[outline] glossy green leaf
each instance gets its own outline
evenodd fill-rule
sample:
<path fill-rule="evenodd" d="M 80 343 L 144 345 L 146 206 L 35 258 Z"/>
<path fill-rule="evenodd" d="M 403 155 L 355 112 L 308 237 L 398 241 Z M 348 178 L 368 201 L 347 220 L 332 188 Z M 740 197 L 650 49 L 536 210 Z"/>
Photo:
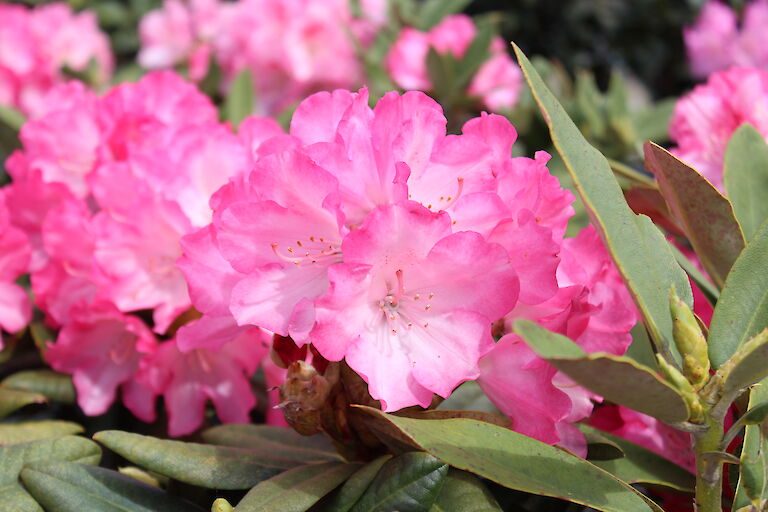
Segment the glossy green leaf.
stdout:
<path fill-rule="evenodd" d="M 243 119 L 253 113 L 254 109 L 254 78 L 249 70 L 246 69 L 239 72 L 233 80 L 223 106 L 223 114 L 224 120 L 229 121 L 235 129 L 239 126 Z"/>
<path fill-rule="evenodd" d="M 2 381 L 1 385 L 10 389 L 40 393 L 52 401 L 57 402 L 71 404 L 75 403 L 76 395 L 71 376 L 48 370 L 30 370 L 15 373 L 6 378 Z"/>
<path fill-rule="evenodd" d="M 730 361 L 723 365 L 718 373 L 723 374 L 723 394 L 727 396 L 732 395 L 768 377 L 768 333 L 764 332 L 740 348 Z"/>
<path fill-rule="evenodd" d="M 472 0 L 426 0 L 423 4 L 419 12 L 419 29 L 426 31 L 430 29 L 436 25 L 447 15 L 462 11 Z"/>
<path fill-rule="evenodd" d="M 590 462 L 603 469 L 625 482 L 659 486 L 685 492 L 693 492 L 695 481 L 694 475 L 688 471 L 665 458 L 645 448 L 623 439 L 582 424 L 579 428 L 586 434 L 599 434 L 619 446 L 625 456 L 607 460 L 591 460 Z"/>
<path fill-rule="evenodd" d="M 267 455 L 275 455 L 288 460 L 294 460 L 298 463 L 303 463 L 342 460 L 328 437 L 321 434 L 313 436 L 302 436 L 292 429 L 263 425 L 241 424 L 229 424 L 214 427 L 206 430 L 202 433 L 202 437 L 205 442 L 210 444 L 251 449 Z"/>
<path fill-rule="evenodd" d="M 383 455 L 368 463 L 359 469 L 343 484 L 323 510 L 327 512 L 348 512 L 361 497 L 379 472 L 383 465 L 393 457 L 390 455 Z"/>
<path fill-rule="evenodd" d="M 588 354 L 580 347 L 566 337 L 549 331 L 529 320 L 520 319 L 515 322 L 515 332 L 521 336 L 538 355 L 578 383 L 608 400 L 659 419 L 670 424 L 688 420 L 689 412 L 686 402 L 676 389 L 664 381 L 651 369 L 643 366 L 628 357 L 602 353 Z"/>
<path fill-rule="evenodd" d="M 748 240 L 752 238 L 764 221 L 768 220 L 768 203 L 765 199 L 768 194 L 768 145 L 761 134 L 751 124 L 743 124 L 733 134 L 726 149 L 724 162 L 724 185 L 739 221 Z"/>
<path fill-rule="evenodd" d="M 760 510 L 759 504 L 768 498 L 768 440 L 761 432 L 761 425 L 751 425 L 746 427 L 745 436 L 742 449 L 738 483 L 733 508 L 734 510 L 754 504 Z M 768 400 L 768 378 L 752 388 L 749 403 L 749 410 Z"/>
<path fill-rule="evenodd" d="M 19 482 L 19 475 L 24 465 L 37 461 L 66 461 L 79 462 L 87 464 L 98 464 L 101 457 L 101 450 L 97 444 L 85 438 L 73 436 L 68 436 L 59 438 L 40 440 L 32 442 L 0 447 L 0 502 L 6 509 L 15 512 L 42 512 L 42 509 Z"/>
<path fill-rule="evenodd" d="M 565 162 L 580 196 L 626 283 L 644 319 L 652 339 L 663 355 L 671 354 L 676 361 L 681 360 L 672 344 L 672 324 L 667 301 L 668 290 L 674 285 L 681 298 L 692 308 L 692 294 L 687 276 L 676 262 L 663 235 L 646 216 L 636 216 L 625 202 L 622 192 L 604 156 L 587 142 L 521 50 L 515 46 L 520 65 L 547 122 L 553 142 Z"/>
<path fill-rule="evenodd" d="M 281 474 L 259 483 L 248 492 L 235 508 L 235 512 L 304 512 L 339 485 L 358 469 L 362 464 L 356 463 L 325 462 L 296 467 Z"/>
<path fill-rule="evenodd" d="M 386 462 L 360 499 L 351 510 L 351 512 L 427 512 L 436 501 L 446 478 L 449 467 L 442 461 L 426 453 L 418 452 L 409 452 L 398 456 Z"/>
<path fill-rule="evenodd" d="M 83 432 L 83 427 L 73 422 L 57 420 L 47 420 L 45 421 L 34 421 L 14 423 L 0 423 L 0 445 L 6 445 L 22 443 L 43 439 L 75 434 Z"/>
<path fill-rule="evenodd" d="M 501 508 L 493 496 L 479 479 L 473 475 L 455 468 L 451 468 L 446 478 L 441 491 L 434 505 L 430 508 L 430 512 L 502 512 Z"/>
<path fill-rule="evenodd" d="M 733 264 L 745 246 L 745 239 L 740 226 L 736 219 L 733 207 L 728 199 L 721 194 L 706 178 L 663 148 L 650 142 L 644 143 L 645 165 L 656 177 L 662 194 L 668 206 L 678 223 L 684 230 L 702 264 L 717 285 L 721 288 Z"/>
<path fill-rule="evenodd" d="M 713 367 L 718 368 L 730 358 L 743 343 L 768 326 L 768 272 L 764 271 L 768 262 L 768 221 L 761 226 L 734 264 L 715 307 L 708 337 L 709 353 Z"/>
<path fill-rule="evenodd" d="M 21 473 L 21 478 L 27 491 L 47 510 L 54 510 L 58 512 L 79 512 L 88 511 L 111 512 L 203 512 L 201 508 L 155 487 L 150 486 L 114 471 L 103 468 L 67 462 L 39 462 L 26 466 Z"/>
<path fill-rule="evenodd" d="M 31 404 L 42 404 L 47 402 L 46 396 L 36 393 L 10 389 L 0 386 L 0 418 L 7 416 L 17 410 Z"/>
<path fill-rule="evenodd" d="M 662 511 L 658 507 L 629 486 L 595 465 L 562 450 L 502 427 L 468 419 L 432 420 L 418 420 L 393 416 L 372 408 L 360 407 L 370 414 L 386 419 L 424 450 L 454 467 L 465 470 L 509 488 L 539 495 L 556 497 L 591 507 L 604 512 Z"/>
<path fill-rule="evenodd" d="M 226 489 L 247 489 L 259 482 L 303 463 L 294 459 L 284 458 L 278 454 L 271 454 L 255 450 L 158 439 L 153 437 L 118 431 L 105 431 L 95 434 L 94 439 L 133 463 L 149 470 L 183 482 L 207 488 Z"/>

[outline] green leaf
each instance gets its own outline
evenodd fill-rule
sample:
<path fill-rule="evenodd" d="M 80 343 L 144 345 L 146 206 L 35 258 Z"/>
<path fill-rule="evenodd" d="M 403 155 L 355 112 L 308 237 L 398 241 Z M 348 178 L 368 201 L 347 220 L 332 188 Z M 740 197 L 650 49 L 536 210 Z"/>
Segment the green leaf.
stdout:
<path fill-rule="evenodd" d="M 430 512 L 503 512 L 493 496 L 477 477 L 466 472 L 451 467 L 436 503 L 430 508 Z"/>
<path fill-rule="evenodd" d="M 619 458 L 624 456 L 624 453 L 619 445 L 612 441 L 600 431 L 595 430 L 590 432 L 583 431 L 584 436 L 587 444 L 587 459 L 594 463 L 597 460 L 610 460 Z"/>
<path fill-rule="evenodd" d="M 369 486 L 379 472 L 383 465 L 393 457 L 390 455 L 383 455 L 366 464 L 354 473 L 335 494 L 332 499 L 322 510 L 329 512 L 348 512 L 352 507 L 360 498 Z"/>
<path fill-rule="evenodd" d="M 10 389 L 39 393 L 45 396 L 50 400 L 56 402 L 70 404 L 75 403 L 76 395 L 71 376 L 48 370 L 31 370 L 14 373 L 2 381 L 1 385 Z"/>
<path fill-rule="evenodd" d="M 521 50 L 515 46 L 518 60 L 549 127 L 552 139 L 573 178 L 577 190 L 635 301 L 658 351 L 665 356 L 671 354 L 678 362 L 680 358 L 672 342 L 672 323 L 668 308 L 667 293 L 673 285 L 685 303 L 692 307 L 692 294 L 687 276 L 676 262 L 663 235 L 646 216 L 636 216 L 625 202 L 622 192 L 604 156 L 587 142 Z"/>
<path fill-rule="evenodd" d="M 652 369 L 642 366 L 630 358 L 602 353 L 588 354 L 576 344 L 564 336 L 551 332 L 529 320 L 519 318 L 515 323 L 515 332 L 521 336 L 536 353 L 576 382 L 608 400 L 659 419 L 668 423 L 682 422 L 689 418 L 689 411 L 686 402 L 676 389 L 660 378 Z"/>
<path fill-rule="evenodd" d="M 418 420 L 390 415 L 375 409 L 359 406 L 360 409 L 387 420 L 424 450 L 454 467 L 465 470 L 509 488 L 539 495 L 555 497 L 588 506 L 604 512 L 662 511 L 659 507 L 626 484 L 591 463 L 560 449 L 507 429 L 474 420 L 464 419 L 436 420 Z"/>
<path fill-rule="evenodd" d="M 743 427 L 750 425 L 760 425 L 768 416 L 768 399 L 762 402 L 753 406 L 731 426 L 724 436 L 721 446 L 725 449 L 736 437 Z"/>
<path fill-rule="evenodd" d="M 492 20 L 485 18 L 477 21 L 476 24 L 477 29 L 475 37 L 462 58 L 458 63 L 455 87 L 462 89 L 466 88 L 475 74 L 481 66 L 488 58 L 490 54 L 490 44 L 495 33 Z"/>
<path fill-rule="evenodd" d="M 61 512 L 82 512 L 88 510 L 103 512 L 186 512 L 203 511 L 199 507 L 159 489 L 145 484 L 112 470 L 68 462 L 39 462 L 26 466 L 21 473 L 21 478 L 28 492 L 46 509 Z"/>
<path fill-rule="evenodd" d="M 247 489 L 259 482 L 294 467 L 304 464 L 304 462 L 257 450 L 157 439 L 153 437 L 118 431 L 103 431 L 94 435 L 94 439 L 133 463 L 160 474 L 187 483 L 207 488 L 224 489 Z"/>
<path fill-rule="evenodd" d="M 715 307 L 708 337 L 709 354 L 713 367 L 718 368 L 728 360 L 743 343 L 768 326 L 768 272 L 764 271 L 768 262 L 768 222 L 765 222 L 749 242 L 745 249 L 734 264 Z"/>
<path fill-rule="evenodd" d="M 662 195 L 678 223 L 684 230 L 687 237 L 704 267 L 717 285 L 721 288 L 733 264 L 745 246 L 744 235 L 736 219 L 732 205 L 707 179 L 663 148 L 647 141 L 644 145 L 645 165 L 657 178 Z"/>
<path fill-rule="evenodd" d="M 238 73 L 230 85 L 230 89 L 225 99 L 223 107 L 223 114 L 224 120 L 229 121 L 236 130 L 243 119 L 253 113 L 254 109 L 254 95 L 255 88 L 253 78 L 249 70 L 245 69 Z"/>
<path fill-rule="evenodd" d="M 725 154 L 724 165 L 724 186 L 732 203 L 737 217 L 748 240 L 752 238 L 762 223 L 768 219 L 768 203 L 764 200 L 768 193 L 768 145 L 761 134 L 751 125 L 745 123 L 736 130 L 729 141 Z"/>
<path fill-rule="evenodd" d="M 337 462 L 328 462 L 324 463 L 311 464 L 294 468 L 267 480 L 262 481 L 250 490 L 235 508 L 235 512 L 304 512 L 344 481 L 360 467 L 359 463 L 350 464 Z"/>
<path fill-rule="evenodd" d="M 742 390 L 768 377 L 768 329 L 753 338 L 740 348 L 729 361 L 722 365 L 718 372 L 723 378 L 722 388 L 724 396 L 732 396 Z"/>
<path fill-rule="evenodd" d="M 23 114 L 19 111 L 7 105 L 0 105 L 0 124 L 1 122 L 15 131 L 18 132 L 26 120 Z"/>
<path fill-rule="evenodd" d="M 493 404 L 475 381 L 469 381 L 462 384 L 452 392 L 450 396 L 438 405 L 438 410 L 470 410 L 500 414 L 498 410 Z"/>
<path fill-rule="evenodd" d="M 695 478 L 693 474 L 665 458 L 645 448 L 623 439 L 585 425 L 578 426 L 585 434 L 599 434 L 619 446 L 625 456 L 608 460 L 589 461 L 625 482 L 659 486 L 685 492 L 693 492 L 695 484 Z"/>
<path fill-rule="evenodd" d="M 669 98 L 660 101 L 649 107 L 632 114 L 633 123 L 637 140 L 642 141 L 648 141 L 648 140 L 660 142 L 668 139 L 668 128 L 676 103 L 676 98 Z"/>
<path fill-rule="evenodd" d="M 72 422 L 57 420 L 49 420 L 45 421 L 36 421 L 13 423 L 4 423 L 0 424 L 0 445 L 6 445 L 22 443 L 38 440 L 80 433 L 84 430 L 82 426 Z"/>
<path fill-rule="evenodd" d="M 715 305 L 719 299 L 720 291 L 696 267 L 677 247 L 670 243 L 669 246 L 673 253 L 678 263 L 703 293 L 711 305 Z"/>
<path fill-rule="evenodd" d="M 426 62 L 428 74 L 434 93 L 444 105 L 453 103 L 454 95 L 456 91 L 456 75 L 458 63 L 452 54 L 440 54 L 431 46 L 428 51 Z"/>
<path fill-rule="evenodd" d="M 302 463 L 330 461 L 338 461 L 342 460 L 326 435 L 304 436 L 291 429 L 263 425 L 241 424 L 219 425 L 202 432 L 202 438 L 206 443 L 218 445 L 245 448 L 257 451 L 266 455 L 272 455 Z"/>
<path fill-rule="evenodd" d="M 466 6 L 470 4 L 472 0 L 426 0 L 420 10 L 418 15 L 419 25 L 419 29 L 423 31 L 427 31 L 436 25 L 447 15 L 462 11 Z"/>
<path fill-rule="evenodd" d="M 627 350 L 625 356 L 631 358 L 641 365 L 649 368 L 654 371 L 658 371 L 658 364 L 650 342 L 648 336 L 646 329 L 642 323 L 637 323 L 630 332 L 633 341 Z"/>
<path fill-rule="evenodd" d="M 42 404 L 47 402 L 46 397 L 38 393 L 29 392 L 10 389 L 0 386 L 0 419 L 25 406 L 32 404 Z"/>
<path fill-rule="evenodd" d="M 15 512 L 42 512 L 42 508 L 37 503 L 26 491 L 19 482 L 18 478 L 22 469 L 26 464 L 36 461 L 64 461 L 81 462 L 87 464 L 98 464 L 101 457 L 101 450 L 97 444 L 85 438 L 73 436 L 67 436 L 59 438 L 40 440 L 32 442 L 0 447 L 0 495 L 4 507 Z"/>
<path fill-rule="evenodd" d="M 398 456 L 386 462 L 364 494 L 351 510 L 351 512 L 427 512 L 436 501 L 444 482 L 449 469 L 447 464 L 429 454 L 420 452 L 409 452 Z"/>
<path fill-rule="evenodd" d="M 754 504 L 761 511 L 760 505 L 768 496 L 768 441 L 761 431 L 761 425 L 751 425 L 747 426 L 741 454 L 740 474 L 733 506 L 734 510 Z M 768 378 L 752 388 L 749 403 L 749 409 L 753 409 L 763 402 L 768 401 Z"/>

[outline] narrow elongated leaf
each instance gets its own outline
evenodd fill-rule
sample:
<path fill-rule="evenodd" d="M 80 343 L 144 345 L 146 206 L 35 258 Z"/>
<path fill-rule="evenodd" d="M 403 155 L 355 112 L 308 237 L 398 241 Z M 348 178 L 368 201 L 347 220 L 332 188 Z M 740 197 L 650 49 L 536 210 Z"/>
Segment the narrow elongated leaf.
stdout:
<path fill-rule="evenodd" d="M 52 401 L 71 404 L 75 402 L 76 396 L 71 376 L 48 370 L 29 370 L 15 373 L 3 380 L 1 385 L 10 389 L 40 393 Z"/>
<path fill-rule="evenodd" d="M 155 487 L 150 486 L 116 472 L 103 468 L 67 462 L 45 462 L 30 464 L 21 471 L 21 478 L 27 491 L 46 509 L 61 512 L 82 512 L 88 510 L 103 512 L 203 512 L 201 508 Z"/>
<path fill-rule="evenodd" d="M 351 512 L 427 512 L 437 500 L 449 469 L 447 464 L 429 454 L 420 452 L 409 452 L 396 457 L 386 462 L 374 480 L 360 499 L 351 510 Z"/>
<path fill-rule="evenodd" d="M 521 50 L 515 46 L 520 65 L 548 124 L 553 142 L 565 162 L 580 196 L 631 293 L 645 321 L 652 339 L 662 354 L 671 353 L 676 360 L 681 360 L 672 344 L 672 323 L 668 308 L 667 295 L 669 289 L 674 285 L 681 298 L 692 308 L 692 296 L 687 276 L 676 262 L 663 235 L 647 217 L 635 215 L 626 204 L 621 190 L 604 156 L 587 142 Z"/>
<path fill-rule="evenodd" d="M 748 387 L 768 377 L 768 337 L 764 333 L 754 340 L 740 349 L 734 356 L 731 361 L 720 368 L 724 371 L 723 394 L 726 396 Z"/>
<path fill-rule="evenodd" d="M 101 450 L 97 444 L 85 438 L 72 436 L 61 437 L 61 438 L 41 440 L 32 442 L 0 447 L 0 503 L 7 509 L 16 512 L 42 512 L 42 509 L 19 482 L 19 475 L 24 465 L 37 461 L 64 461 L 81 462 L 87 464 L 98 464 L 101 457 Z"/>
<path fill-rule="evenodd" d="M 25 406 L 32 404 L 39 404 L 46 403 L 48 398 L 38 393 L 10 389 L 0 386 L 0 419 Z"/>
<path fill-rule="evenodd" d="M 272 478 L 261 482 L 251 489 L 235 508 L 235 512 L 304 512 L 344 481 L 360 467 L 359 463 L 350 464 L 337 462 L 327 462 L 296 467 Z"/>
<path fill-rule="evenodd" d="M 208 488 L 225 489 L 247 489 L 259 482 L 289 469 L 303 464 L 303 462 L 250 449 L 208 445 L 186 442 L 163 440 L 147 436 L 118 431 L 104 431 L 96 434 L 93 438 L 133 463 L 155 472 L 183 482 Z"/>
<path fill-rule="evenodd" d="M 16 423 L 6 423 L 0 424 L 0 445 L 6 445 L 23 443 L 38 440 L 64 436 L 83 432 L 83 427 L 73 422 L 56 420 L 49 420 L 45 421 L 24 422 Z"/>
<path fill-rule="evenodd" d="M 230 85 L 230 89 L 223 106 L 223 116 L 225 120 L 230 122 L 235 130 L 243 120 L 254 111 L 254 79 L 249 70 L 246 69 L 238 73 Z"/>
<path fill-rule="evenodd" d="M 758 425 L 763 422 L 768 415 L 768 399 L 762 402 L 753 406 L 733 424 L 725 434 L 721 447 L 728 447 L 733 440 L 745 426 L 752 425 Z"/>
<path fill-rule="evenodd" d="M 768 259 L 768 221 L 759 229 L 735 263 L 726 281 L 725 286 L 715 307 L 708 337 L 709 354 L 713 367 L 717 368 L 727 361 L 741 345 L 768 325 L 768 272 L 764 272 Z"/>
<path fill-rule="evenodd" d="M 739 480 L 733 506 L 734 510 L 754 504 L 760 510 L 760 503 L 768 499 L 768 439 L 762 434 L 760 425 L 751 425 L 746 427 L 746 432 L 742 448 Z M 752 388 L 749 403 L 749 409 L 755 408 L 759 404 L 768 400 L 768 378 Z"/>
<path fill-rule="evenodd" d="M 291 429 L 264 425 L 240 424 L 219 425 L 202 432 L 202 437 L 206 443 L 218 445 L 245 448 L 303 463 L 342 460 L 326 435 L 304 436 Z"/>
<path fill-rule="evenodd" d="M 477 31 L 475 37 L 462 58 L 458 63 L 455 87 L 465 89 L 477 71 L 488 58 L 490 54 L 490 46 L 494 33 L 493 26 L 490 20 L 486 19 L 481 19 L 476 22 Z"/>
<path fill-rule="evenodd" d="M 337 492 L 333 498 L 323 509 L 325 512 L 348 512 L 364 493 L 379 472 L 383 465 L 393 457 L 390 455 L 384 455 L 375 459 L 359 469 L 345 482 Z"/>
<path fill-rule="evenodd" d="M 424 450 L 454 467 L 468 471 L 507 487 L 535 494 L 556 497 L 588 506 L 606 512 L 662 511 L 639 493 L 607 472 L 580 458 L 554 447 L 507 429 L 479 421 L 466 419 L 434 420 L 418 420 L 393 416 L 371 408 L 359 407 L 369 413 L 386 419 Z"/>
<path fill-rule="evenodd" d="M 703 176 L 663 148 L 651 142 L 645 142 L 644 149 L 646 168 L 653 172 L 659 182 L 660 190 L 677 222 L 684 230 L 702 264 L 717 285 L 721 288 L 733 264 L 745 246 L 744 234 L 735 216 L 734 210 L 729 200 L 725 197 Z"/>
<path fill-rule="evenodd" d="M 431 507 L 430 512 L 503 512 L 493 496 L 478 478 L 471 474 L 451 467 L 436 503 Z"/>
<path fill-rule="evenodd" d="M 768 145 L 761 134 L 751 124 L 744 124 L 734 132 L 729 142 L 725 153 L 724 176 L 724 186 L 732 203 L 737 217 L 748 240 L 752 238 L 762 223 L 768 220 L 768 202 L 764 201 L 768 193 Z"/>
<path fill-rule="evenodd" d="M 426 0 L 421 8 L 419 12 L 419 28 L 425 31 L 430 29 L 441 21 L 447 15 L 462 11 L 473 0 Z"/>
<path fill-rule="evenodd" d="M 618 445 L 623 453 L 622 457 L 606 460 L 590 460 L 593 464 L 607 471 L 625 482 L 660 486 L 684 492 L 693 492 L 695 484 L 695 478 L 693 474 L 665 458 L 640 446 L 628 441 L 585 425 L 579 427 L 586 434 L 598 434 Z"/>
<path fill-rule="evenodd" d="M 663 380 L 651 369 L 643 366 L 628 357 L 599 353 L 587 354 L 577 345 L 566 337 L 549 331 L 529 320 L 520 319 L 515 322 L 515 332 L 521 336 L 536 353 L 576 382 L 609 400 L 669 423 L 681 422 L 687 420 L 689 416 L 688 406 L 678 391 Z"/>

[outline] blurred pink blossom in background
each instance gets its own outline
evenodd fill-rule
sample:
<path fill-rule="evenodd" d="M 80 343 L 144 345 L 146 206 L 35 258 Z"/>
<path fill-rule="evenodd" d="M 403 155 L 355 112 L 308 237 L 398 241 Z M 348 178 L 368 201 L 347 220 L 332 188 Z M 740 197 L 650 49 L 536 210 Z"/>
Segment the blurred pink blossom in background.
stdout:
<path fill-rule="evenodd" d="M 94 13 L 85 11 L 75 14 L 66 3 L 55 2 L 33 8 L 8 4 L 0 4 L 0 104 L 12 107 L 31 117 L 41 115 L 47 107 L 45 95 L 52 87 L 67 80 L 64 69 L 85 74 L 94 85 L 103 86 L 111 79 L 114 63 L 108 39 L 100 30 Z M 89 69 L 93 62 L 96 68 Z"/>

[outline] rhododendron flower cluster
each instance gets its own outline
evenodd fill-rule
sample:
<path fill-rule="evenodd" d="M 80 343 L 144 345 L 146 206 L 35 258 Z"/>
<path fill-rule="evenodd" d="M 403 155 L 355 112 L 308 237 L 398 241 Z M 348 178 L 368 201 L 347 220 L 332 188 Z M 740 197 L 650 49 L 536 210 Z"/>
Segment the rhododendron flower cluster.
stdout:
<path fill-rule="evenodd" d="M 765 32 L 765 28 L 768 23 L 768 0 L 753 0 L 744 7 L 743 19 L 739 22 L 738 16 L 734 9 L 719 1 L 711 0 L 704 7 L 693 25 L 685 28 L 683 34 L 692 72 L 696 77 L 705 78 L 714 72 L 726 69 L 733 66 L 752 66 L 760 68 L 768 68 L 768 36 Z"/>
<path fill-rule="evenodd" d="M 0 5 L 0 104 L 15 108 L 29 116 L 36 116 L 46 108 L 45 95 L 54 86 L 66 80 L 65 69 L 89 74 L 88 78 L 96 84 L 106 84 L 111 77 L 114 61 L 106 35 L 99 30 L 95 13 L 85 11 L 75 14 L 66 3 L 56 2 L 32 8 L 4 3 Z M 91 69 L 92 62 L 96 67 Z"/>
<path fill-rule="evenodd" d="M 122 386 L 125 404 L 144 420 L 154 418 L 154 396 L 164 394 L 173 436 L 193 431 L 202 422 L 204 399 L 211 398 L 224 421 L 245 421 L 254 403 L 247 379 L 266 353 L 265 335 L 258 329 L 243 329 L 221 346 L 182 353 L 177 348 L 171 323 L 191 306 L 184 277 L 175 264 L 181 253 L 180 238 L 210 221 L 209 196 L 229 178 L 249 169 L 261 136 L 280 130 L 275 122 L 256 118 L 245 121 L 239 136 L 217 120 L 217 113 L 210 100 L 174 73 L 157 71 L 135 84 L 122 84 L 100 98 L 77 81 L 54 88 L 44 102 L 48 110 L 25 124 L 20 133 L 23 148 L 8 158 L 7 169 L 14 181 L 2 191 L 9 210 L 1 209 L 0 222 L 10 218 L 11 227 L 1 232 L 11 251 L 2 250 L 3 258 L 16 262 L 2 265 L 4 282 L 29 269 L 35 304 L 45 315 L 48 325 L 61 328 L 57 340 L 47 348 L 46 357 L 53 368 L 73 375 L 80 405 L 87 414 L 102 414 L 114 400 L 116 390 Z M 14 332 L 30 314 L 16 292 L 14 304 L 5 305 L 0 321 L 4 329 Z M 131 312 L 149 311 L 152 329 Z M 18 313 L 15 317 L 4 312 L 13 305 Z M 158 334 L 169 340 L 159 344 Z M 31 249 L 22 250 L 28 238 Z"/>
<path fill-rule="evenodd" d="M 212 197 L 213 223 L 183 238 L 184 255 L 179 264 L 188 279 L 193 303 L 205 315 L 199 322 L 223 328 L 257 326 L 312 346 L 328 361 L 344 361 L 367 382 L 370 393 L 387 412 L 414 405 L 429 406 L 435 393 L 446 398 L 460 382 L 478 378 L 493 400 L 512 418 L 516 429 L 551 443 L 580 444 L 576 432 L 558 426 L 589 415 L 592 396 L 566 381 L 511 334 L 494 345 L 491 323 L 522 317 L 533 318 L 572 337 L 586 349 L 623 354 L 630 341 L 628 332 L 637 320 L 633 305 L 595 232 L 589 229 L 573 240 L 563 239 L 573 198 L 547 170 L 548 154 L 539 152 L 535 159 L 510 157 L 517 133 L 504 117 L 485 114 L 466 123 L 461 135 L 447 135 L 441 107 L 421 92 L 388 93 L 371 110 L 366 89 L 356 92 L 317 93 L 300 104 L 292 119 L 290 132 L 262 143 L 259 158 L 249 173 L 233 179 Z M 558 408 L 529 427 L 529 407 L 550 400 L 558 401 Z M 223 340 L 193 333 L 186 340 L 193 347 L 215 346 Z"/>
<path fill-rule="evenodd" d="M 377 27 L 386 21 L 387 2 L 380 0 L 365 0 L 360 3 L 362 14 L 360 18 L 353 17 L 348 0 L 312 0 L 308 2 L 289 0 L 239 0 L 233 3 L 217 0 L 165 0 L 161 9 L 148 13 L 140 24 L 141 49 L 139 63 L 147 69 L 169 68 L 177 64 L 188 64 L 191 78 L 198 81 L 206 76 L 212 59 L 223 73 L 227 85 L 239 71 L 250 70 L 254 78 L 259 111 L 266 114 L 276 114 L 314 91 L 338 87 L 349 88 L 357 86 L 363 82 L 361 61 L 356 52 L 355 44 L 369 45 Z"/>
<path fill-rule="evenodd" d="M 0 350 L 3 346 L 2 331 L 15 332 L 24 328 L 29 322 L 31 318 L 31 307 L 28 295 L 25 290 L 16 284 L 15 280 L 27 270 L 31 252 L 27 237 L 24 232 L 10 224 L 10 218 L 4 195 L 0 189 Z"/>
<path fill-rule="evenodd" d="M 752 68 L 733 68 L 729 70 L 714 73 L 705 84 L 699 85 L 692 91 L 678 100 L 669 128 L 670 137 L 678 145 L 671 150 L 679 157 L 697 170 L 719 189 L 723 189 L 723 174 L 724 156 L 728 141 L 739 126 L 744 123 L 751 123 L 764 137 L 768 137 L 768 119 L 765 115 L 768 105 L 768 71 Z"/>
<path fill-rule="evenodd" d="M 440 23 L 426 33 L 408 26 L 402 30 L 386 57 L 385 66 L 397 85 L 408 90 L 431 90 L 433 86 L 428 75 L 427 58 L 430 47 L 440 54 L 448 54 L 460 60 L 464 56 L 477 34 L 476 26 L 469 16 L 460 14 L 445 17 Z M 486 107 L 494 111 L 509 110 L 516 104 L 522 88 L 522 73 L 506 51 L 504 42 L 499 36 L 491 41 L 489 58 L 479 67 L 468 87 L 467 94 L 480 98 Z"/>

